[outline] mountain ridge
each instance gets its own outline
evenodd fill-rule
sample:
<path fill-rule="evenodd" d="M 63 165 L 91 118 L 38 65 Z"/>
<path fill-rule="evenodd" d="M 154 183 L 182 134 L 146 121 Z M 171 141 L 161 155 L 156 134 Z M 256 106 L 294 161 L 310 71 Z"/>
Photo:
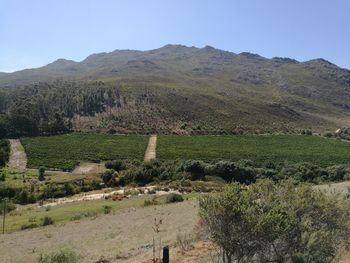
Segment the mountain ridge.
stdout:
<path fill-rule="evenodd" d="M 273 131 L 292 131 L 303 129 L 310 129 L 318 131 L 333 130 L 342 126 L 350 127 L 350 71 L 339 67 L 324 59 L 315 59 L 303 62 L 288 58 L 275 57 L 270 59 L 253 53 L 243 52 L 238 54 L 208 46 L 201 48 L 178 45 L 167 45 L 160 48 L 146 51 L 128 50 L 116 50 L 108 53 L 104 52 L 90 55 L 80 62 L 63 59 L 59 59 L 43 67 L 0 75 L 0 87 L 6 88 L 7 93 L 11 92 L 8 88 L 14 87 L 13 93 L 19 90 L 32 100 L 32 104 L 36 105 L 36 100 L 28 90 L 35 90 L 32 94 L 45 93 L 40 95 L 46 100 L 55 100 L 66 93 L 74 93 L 68 96 L 77 96 L 77 102 L 70 101 L 69 114 L 65 112 L 67 102 L 57 101 L 56 112 L 62 112 L 62 118 L 72 120 L 73 130 L 115 130 L 119 132 L 162 133 L 201 133 L 205 134 L 230 133 L 240 130 L 247 130 L 256 132 Z M 66 87 L 74 87 L 84 93 L 91 87 L 94 98 L 87 94 L 82 98 Z M 86 104 L 88 100 L 97 110 L 91 111 L 84 105 L 82 114 L 75 104 Z M 13 102 L 9 98 L 9 105 L 2 110 L 6 112 Z M 38 104 L 37 112 L 42 110 Z M 102 94 L 103 90 L 111 95 Z"/>
<path fill-rule="evenodd" d="M 72 59 L 59 58 L 45 65 L 38 67 L 32 68 L 28 68 L 11 72 L 0 72 L 0 76 L 4 74 L 9 75 L 20 72 L 30 70 L 35 70 L 43 68 L 55 64 L 61 64 L 63 61 L 67 63 L 68 62 L 74 64 L 85 63 L 88 61 L 97 57 L 112 55 L 118 53 L 150 53 L 165 49 L 172 50 L 181 48 L 188 49 L 207 50 L 211 50 L 229 53 L 233 55 L 240 55 L 244 56 L 249 57 L 261 58 L 269 60 L 277 60 L 285 62 L 307 63 L 316 62 L 324 63 L 328 64 L 333 65 L 341 69 L 347 70 L 349 71 L 350 69 L 344 68 L 337 65 L 323 58 L 316 58 L 304 61 L 299 61 L 293 58 L 285 57 L 276 57 L 268 58 L 255 53 L 249 52 L 233 53 L 235 52 L 218 49 L 214 47 L 207 45 L 202 48 L 197 47 L 193 46 L 190 47 L 185 45 L 177 44 L 168 44 L 156 49 L 145 50 L 123 49 L 116 49 L 112 51 L 108 52 L 100 52 L 91 54 L 86 57 L 80 61 L 70 60 Z"/>

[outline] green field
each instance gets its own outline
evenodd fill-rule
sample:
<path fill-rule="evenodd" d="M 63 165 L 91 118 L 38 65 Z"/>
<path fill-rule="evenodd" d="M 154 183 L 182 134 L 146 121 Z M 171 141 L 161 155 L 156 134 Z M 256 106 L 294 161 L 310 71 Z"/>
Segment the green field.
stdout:
<path fill-rule="evenodd" d="M 48 168 L 54 168 L 64 170 L 72 170 L 80 161 L 101 161 L 119 159 L 135 159 L 142 160 L 148 143 L 148 137 L 135 135 L 123 136 L 100 134 L 70 134 L 66 135 L 44 137 L 22 138 L 21 141 L 25 149 L 28 159 L 28 163 L 29 167 L 35 167 L 44 166 Z"/>
<path fill-rule="evenodd" d="M 245 136 L 159 136 L 157 147 L 157 158 L 162 159 L 195 159 L 208 161 L 213 160 L 220 160 L 218 159 L 237 161 L 241 159 L 248 159 L 259 162 L 263 162 L 267 160 L 275 162 L 280 162 L 287 161 L 291 163 L 308 162 L 324 166 L 336 164 L 346 164 L 350 163 L 350 142 L 313 136 L 293 135 L 262 135 L 258 136 L 250 135 Z"/>

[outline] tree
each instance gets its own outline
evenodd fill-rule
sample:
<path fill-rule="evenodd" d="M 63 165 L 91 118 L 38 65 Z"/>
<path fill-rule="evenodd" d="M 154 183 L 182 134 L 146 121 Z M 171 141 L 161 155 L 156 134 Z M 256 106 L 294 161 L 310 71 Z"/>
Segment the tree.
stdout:
<path fill-rule="evenodd" d="M 324 193 L 315 191 L 309 186 L 303 186 L 295 187 L 290 181 L 276 184 L 268 180 L 263 180 L 248 187 L 235 183 L 227 187 L 224 192 L 205 196 L 200 198 L 200 215 L 206 224 L 213 241 L 222 248 L 224 261 L 230 263 L 234 260 L 238 262 L 251 262 L 253 258 L 261 262 L 331 262 L 335 257 L 338 251 L 348 240 L 350 219 L 348 210 L 349 202 L 336 196 L 328 196 Z"/>
<path fill-rule="evenodd" d="M 38 173 L 39 172 L 38 180 L 40 181 L 44 181 L 45 179 L 45 167 L 39 167 Z"/>

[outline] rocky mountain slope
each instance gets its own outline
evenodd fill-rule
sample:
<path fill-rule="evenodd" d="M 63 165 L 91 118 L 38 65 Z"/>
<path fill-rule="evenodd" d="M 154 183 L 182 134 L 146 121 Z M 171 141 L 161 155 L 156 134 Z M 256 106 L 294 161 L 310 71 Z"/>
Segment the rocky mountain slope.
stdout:
<path fill-rule="evenodd" d="M 114 129 L 119 132 L 200 133 L 228 133 L 244 131 L 258 132 L 275 131 L 294 131 L 300 129 L 310 129 L 317 131 L 331 130 L 344 126 L 350 126 L 350 71 L 339 67 L 323 59 L 318 59 L 302 62 L 287 58 L 277 58 L 268 59 L 255 54 L 247 53 L 236 54 L 207 46 L 203 48 L 189 47 L 178 45 L 168 45 L 158 49 L 147 51 L 119 50 L 109 53 L 94 54 L 79 62 L 61 59 L 41 68 L 24 70 L 0 75 L 0 90 L 6 90 L 7 95 L 17 89 L 24 89 L 38 82 L 55 83 L 57 91 L 57 80 L 73 82 L 75 86 L 100 81 L 112 91 L 103 102 L 103 109 L 88 115 L 74 112 L 74 117 L 62 116 L 71 119 L 75 130 L 105 130 Z M 113 100 L 109 105 L 106 100 Z"/>

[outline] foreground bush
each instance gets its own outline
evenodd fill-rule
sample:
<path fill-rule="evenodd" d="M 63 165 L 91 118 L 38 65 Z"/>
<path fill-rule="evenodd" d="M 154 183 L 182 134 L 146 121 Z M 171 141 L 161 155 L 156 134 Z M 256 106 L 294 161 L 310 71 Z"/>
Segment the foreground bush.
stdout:
<path fill-rule="evenodd" d="M 348 242 L 350 217 L 349 210 L 349 201 L 342 199 L 337 196 L 329 196 L 322 192 L 316 191 L 308 186 L 300 186 L 296 188 L 291 182 L 276 184 L 268 180 L 264 180 L 244 188 L 236 183 L 226 187 L 224 192 L 205 196 L 200 199 L 200 215 L 206 224 L 213 241 L 222 248 L 226 262 L 250 262 L 254 261 L 263 262 L 332 262 L 339 250 Z"/>

